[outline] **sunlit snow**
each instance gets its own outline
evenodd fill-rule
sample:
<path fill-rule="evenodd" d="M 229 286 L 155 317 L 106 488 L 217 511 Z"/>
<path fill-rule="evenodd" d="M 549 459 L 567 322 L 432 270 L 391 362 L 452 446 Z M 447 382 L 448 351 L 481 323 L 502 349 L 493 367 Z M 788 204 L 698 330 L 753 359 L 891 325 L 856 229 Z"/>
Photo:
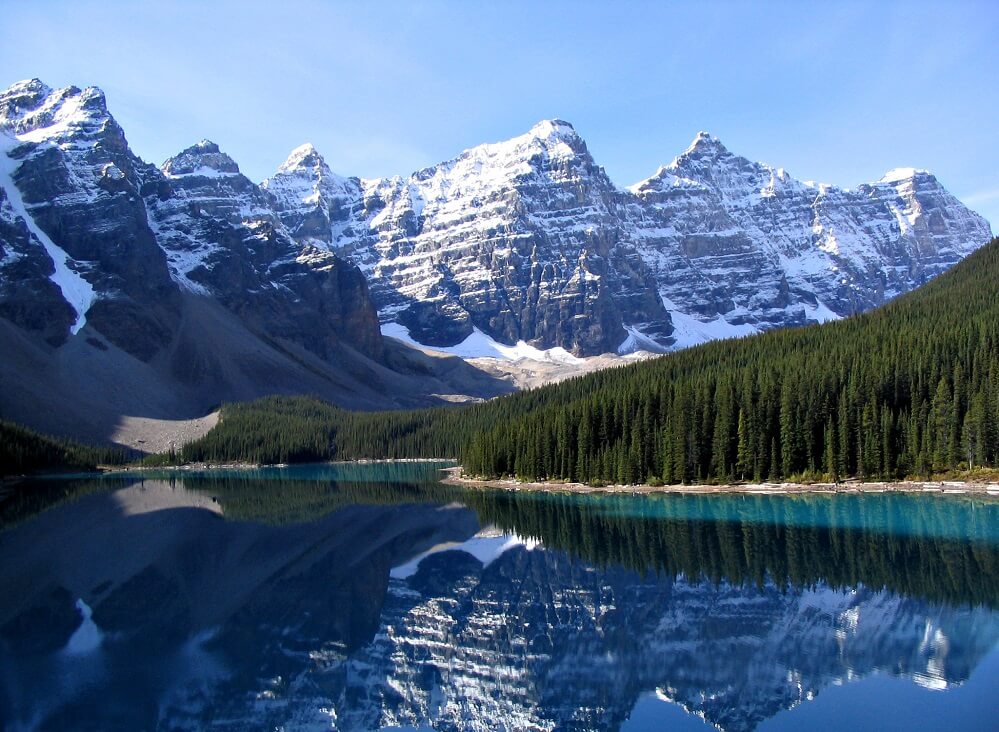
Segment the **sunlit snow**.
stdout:
<path fill-rule="evenodd" d="M 646 351 L 654 353 L 662 353 L 664 349 L 655 339 L 643 333 L 637 326 L 625 325 L 624 327 L 628 334 L 622 343 L 618 346 L 617 351 L 618 355 L 625 355 L 633 353 L 637 351 Z"/>
<path fill-rule="evenodd" d="M 381 333 L 419 348 L 425 348 L 465 358 L 489 358 L 514 361 L 524 359 L 572 364 L 582 364 L 584 360 L 576 357 L 561 347 L 542 350 L 528 344 L 522 340 L 512 346 L 503 344 L 490 337 L 477 328 L 462 342 L 453 346 L 427 346 L 416 341 L 405 326 L 395 322 L 381 324 Z"/>

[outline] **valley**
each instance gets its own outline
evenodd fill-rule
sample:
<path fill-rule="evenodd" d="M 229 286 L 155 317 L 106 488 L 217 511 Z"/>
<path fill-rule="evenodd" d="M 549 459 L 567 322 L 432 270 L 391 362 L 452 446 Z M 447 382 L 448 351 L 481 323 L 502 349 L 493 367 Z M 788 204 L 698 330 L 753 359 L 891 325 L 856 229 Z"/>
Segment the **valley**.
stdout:
<path fill-rule="evenodd" d="M 0 416 L 53 435 L 152 448 L 136 425 L 201 418 L 223 404 L 275 394 L 312 395 L 350 409 L 391 410 L 480 401 L 712 340 L 846 317 L 876 307 L 932 278 L 987 242 L 990 225 L 961 204 L 927 171 L 899 169 L 854 190 L 798 182 L 782 170 L 734 155 L 716 138 L 702 132 L 681 156 L 629 190 L 612 183 L 571 124 L 547 120 L 512 140 L 475 147 L 448 161 L 407 176 L 368 180 L 335 174 L 310 144 L 297 148 L 275 174 L 257 186 L 217 144 L 202 140 L 155 168 L 134 153 L 99 88 L 53 88 L 32 79 L 0 92 L 3 173 L 0 201 L 0 372 Z"/>

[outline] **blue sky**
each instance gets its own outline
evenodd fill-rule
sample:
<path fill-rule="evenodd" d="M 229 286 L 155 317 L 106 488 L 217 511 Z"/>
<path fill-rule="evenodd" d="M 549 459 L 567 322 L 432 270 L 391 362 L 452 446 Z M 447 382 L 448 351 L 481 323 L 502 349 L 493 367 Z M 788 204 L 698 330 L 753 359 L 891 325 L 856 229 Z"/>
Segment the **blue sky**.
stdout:
<path fill-rule="evenodd" d="M 0 86 L 35 76 L 52 85 L 100 85 L 139 156 L 156 163 L 201 138 L 214 139 L 256 181 L 268 176 L 295 146 L 311 140 L 337 172 L 368 177 L 407 173 L 454 156 L 464 148 L 521 134 L 540 119 L 558 117 L 571 121 L 615 182 L 624 186 L 646 177 L 683 150 L 700 129 L 716 134 L 733 152 L 784 167 L 794 176 L 848 186 L 879 178 L 889 167 L 912 166 L 931 169 L 952 192 L 999 226 L 999 40 L 999 3 L 993 2 L 684 2 L 293 2 L 5 2 L 0 29 Z"/>

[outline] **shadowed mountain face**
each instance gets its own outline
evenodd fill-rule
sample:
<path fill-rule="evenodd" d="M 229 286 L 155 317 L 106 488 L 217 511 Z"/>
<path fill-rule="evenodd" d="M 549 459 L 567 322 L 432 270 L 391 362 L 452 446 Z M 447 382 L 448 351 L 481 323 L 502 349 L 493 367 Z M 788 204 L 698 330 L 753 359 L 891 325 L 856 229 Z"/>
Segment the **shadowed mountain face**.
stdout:
<path fill-rule="evenodd" d="M 5 355 L 0 363 L 0 415 L 40 429 L 95 440 L 108 437 L 121 415 L 172 419 L 201 416 L 223 401 L 242 400 L 275 393 L 318 395 L 346 407 L 380 409 L 441 403 L 435 393 L 492 397 L 509 389 L 473 371 L 384 342 L 365 278 L 358 268 L 330 250 L 295 241 L 275 212 L 272 197 L 240 173 L 237 164 L 207 140 L 188 148 L 157 169 L 134 155 L 98 88 L 52 90 L 35 79 L 0 92 L 0 350 Z"/>
<path fill-rule="evenodd" d="M 0 139 L 3 145 L 3 216 L 16 242 L 3 256 L 3 265 L 14 266 L 23 258 L 35 260 L 33 289 L 40 294 L 45 291 L 69 304 L 75 315 L 66 331 L 48 335 L 56 346 L 90 322 L 91 329 L 127 353 L 146 363 L 169 344 L 181 326 L 180 285 L 221 302 L 254 330 L 291 341 L 324 358 L 340 340 L 378 360 L 382 346 L 377 321 L 360 271 L 330 253 L 305 251 L 285 232 L 270 210 L 267 196 L 239 172 L 237 165 L 210 142 L 199 143 L 171 159 L 160 170 L 144 163 L 130 151 L 122 129 L 107 110 L 103 94 L 97 88 L 52 90 L 36 80 L 17 84 L 0 94 Z M 10 302 L 7 309 L 15 323 L 31 333 L 46 325 L 20 316 L 24 308 Z M 185 261 L 183 278 L 177 275 L 177 260 Z"/>
<path fill-rule="evenodd" d="M 886 673 L 934 690 L 963 685 L 999 640 L 996 545 L 988 524 L 995 507 L 990 503 L 937 500 L 941 521 L 891 498 L 798 503 L 783 515 L 776 499 L 638 508 L 648 501 L 538 500 L 485 492 L 469 496 L 468 509 L 453 501 L 465 494 L 424 482 L 365 483 L 360 473 L 339 474 L 340 483 L 276 478 L 276 471 L 256 477 L 156 480 L 79 498 L 0 534 L 4 598 L 0 605 L 0 710 L 16 729 L 203 729 L 374 729 L 387 726 L 445 729 L 618 729 L 641 698 L 653 693 L 726 730 L 746 730 L 835 686 Z M 279 520 L 280 525 L 222 519 L 222 513 Z M 283 523 L 300 510 L 318 512 L 311 522 Z M 650 562 L 650 548 L 673 556 Z M 630 557 L 631 570 L 613 557 Z"/>

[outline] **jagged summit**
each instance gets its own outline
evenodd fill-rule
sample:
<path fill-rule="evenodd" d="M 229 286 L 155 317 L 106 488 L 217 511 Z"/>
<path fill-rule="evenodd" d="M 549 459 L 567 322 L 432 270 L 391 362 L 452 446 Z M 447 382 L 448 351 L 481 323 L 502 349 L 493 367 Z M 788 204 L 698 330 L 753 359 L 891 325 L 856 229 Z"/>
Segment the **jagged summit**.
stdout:
<path fill-rule="evenodd" d="M 551 155 L 570 156 L 576 154 L 586 154 L 586 146 L 584 141 L 571 123 L 556 118 L 542 120 L 530 128 L 528 132 L 504 142 L 495 143 L 490 146 L 480 146 L 514 149 L 519 152 L 528 151 L 534 151 L 539 147 Z"/>
<path fill-rule="evenodd" d="M 33 78 L 26 80 L 18 81 L 11 85 L 0 94 L 0 99 L 4 100 L 13 98 L 34 97 L 47 96 L 53 90 L 38 78 Z"/>
<path fill-rule="evenodd" d="M 333 242 L 333 225 L 345 217 L 340 204 L 360 196 L 361 189 L 358 180 L 340 177 L 330 169 L 322 156 L 311 143 L 305 143 L 292 151 L 273 176 L 264 180 L 260 186 L 272 197 L 274 209 L 288 228 L 302 242 L 327 247 Z"/>
<path fill-rule="evenodd" d="M 621 349 L 638 342 L 668 349 L 790 325 L 826 320 L 865 310 L 924 282 L 989 239 L 989 226 L 939 187 L 920 177 L 852 192 L 830 186 L 806 186 L 781 169 L 732 154 L 716 136 L 702 130 L 682 154 L 628 191 L 616 188 L 593 159 L 574 127 L 561 119 L 542 120 L 517 137 L 470 148 L 454 158 L 406 176 L 364 181 L 350 179 L 335 188 L 310 172 L 279 173 L 264 185 L 279 200 L 281 218 L 302 242 L 322 241 L 363 266 L 384 319 L 406 327 L 411 337 L 428 345 L 451 346 L 478 330 L 501 342 L 566 348 L 578 355 Z M 308 159 L 307 147 L 291 158 Z"/>
<path fill-rule="evenodd" d="M 105 94 L 98 88 L 92 86 L 82 89 L 72 86 L 53 90 L 37 78 L 16 83 L 0 93 L 0 128 L 16 136 L 23 142 L 39 142 L 45 139 L 62 137 L 85 127 L 97 130 L 112 120 L 106 106 Z"/>
<path fill-rule="evenodd" d="M 580 165 L 584 168 L 595 166 L 584 142 L 570 123 L 557 119 L 541 120 L 523 134 L 500 142 L 486 143 L 467 149 L 454 158 L 420 170 L 410 176 L 411 183 L 426 185 L 432 189 L 426 200 L 437 198 L 457 184 L 459 190 L 478 195 L 501 189 L 515 180 L 523 180 L 537 174 L 554 160 L 569 162 L 570 166 Z M 395 181 L 392 185 L 400 185 L 402 178 L 393 178 L 382 182 Z"/>
<path fill-rule="evenodd" d="M 894 183 L 909 180 L 914 178 L 927 176 L 936 179 L 928 170 L 911 167 L 898 167 L 888 170 L 877 183 Z"/>
<path fill-rule="evenodd" d="M 291 151 L 287 158 L 278 169 L 277 173 L 285 173 L 301 169 L 321 169 L 327 167 L 324 158 L 316 149 L 312 143 L 305 143 Z"/>
<path fill-rule="evenodd" d="M 720 140 L 719 138 L 705 131 L 699 131 L 691 143 L 679 157 L 690 156 L 696 156 L 719 155 L 730 154 L 728 150 Z"/>
<path fill-rule="evenodd" d="M 161 172 L 134 157 L 97 88 L 51 90 L 38 80 L 26 80 L 0 93 L 0 124 L 11 159 L 40 159 L 18 173 L 26 186 L 25 200 L 59 204 L 41 217 L 73 216 L 76 228 L 108 227 L 100 216 L 122 213 L 120 227 L 150 263 L 162 250 L 174 281 L 193 292 L 223 292 L 237 304 L 241 293 L 286 291 L 281 269 L 308 255 L 318 271 L 342 255 L 367 275 L 382 322 L 406 327 L 411 338 L 435 346 L 453 346 L 477 332 L 501 342 L 565 348 L 577 355 L 592 355 L 650 343 L 664 349 L 847 315 L 873 307 L 935 276 L 992 237 L 988 224 L 954 198 L 927 172 L 899 168 L 855 191 L 802 184 L 781 169 L 739 157 L 708 132 L 700 132 L 682 154 L 631 190 L 618 189 L 594 160 L 573 125 L 559 118 L 539 121 L 517 137 L 470 148 L 451 159 L 412 174 L 367 180 L 334 174 L 312 144 L 295 147 L 274 175 L 258 186 L 241 174 L 235 161 L 211 141 L 202 141 L 166 161 Z M 68 242 L 68 253 L 84 262 L 96 261 L 91 246 L 101 235 Z M 249 276 L 240 258 L 254 257 L 267 264 Z M 69 270 L 96 274 L 110 266 L 103 262 Z M 46 161 L 67 167 L 57 182 Z M 107 205 L 94 217 L 94 202 Z"/>
<path fill-rule="evenodd" d="M 541 152 L 556 156 L 569 157 L 578 154 L 587 154 L 585 143 L 571 124 L 561 119 L 546 119 L 538 122 L 525 133 L 503 141 L 482 144 L 468 149 L 452 160 L 426 170 L 435 170 L 466 159 L 496 162 L 505 165 L 513 161 L 527 160 Z"/>
<path fill-rule="evenodd" d="M 193 175 L 232 174 L 239 174 L 239 167 L 230 156 L 222 152 L 217 144 L 204 138 L 199 142 L 189 147 L 165 161 L 161 167 L 162 172 L 169 176 Z"/>
<path fill-rule="evenodd" d="M 552 138 L 577 138 L 578 134 L 572 124 L 560 119 L 557 118 L 553 119 L 546 119 L 540 121 L 531 128 L 528 134 L 534 137 L 543 139 Z"/>

